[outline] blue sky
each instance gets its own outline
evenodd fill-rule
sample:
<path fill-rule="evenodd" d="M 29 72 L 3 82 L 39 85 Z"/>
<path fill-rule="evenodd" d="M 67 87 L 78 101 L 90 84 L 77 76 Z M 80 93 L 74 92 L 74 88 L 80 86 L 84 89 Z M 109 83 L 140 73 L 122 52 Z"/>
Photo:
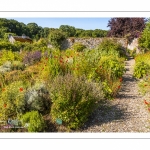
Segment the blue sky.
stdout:
<path fill-rule="evenodd" d="M 109 20 L 111 19 L 109 18 L 6 18 L 9 19 L 13 19 L 26 24 L 33 22 L 38 24 L 38 25 L 43 27 L 58 28 L 61 26 L 59 25 L 68 25 L 76 27 L 74 28 L 79 28 L 87 30 L 92 29 L 92 30 L 97 29 L 101 29 L 106 30 L 110 29 L 107 27 L 108 21 Z"/>

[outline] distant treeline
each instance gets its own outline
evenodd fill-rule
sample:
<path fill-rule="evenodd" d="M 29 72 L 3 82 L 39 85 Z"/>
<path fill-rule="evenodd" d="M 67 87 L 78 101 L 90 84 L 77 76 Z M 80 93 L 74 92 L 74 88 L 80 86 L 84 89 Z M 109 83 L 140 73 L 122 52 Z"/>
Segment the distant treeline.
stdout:
<path fill-rule="evenodd" d="M 41 38 L 47 38 L 52 30 L 52 33 L 55 30 L 59 30 L 64 33 L 66 37 L 103 37 L 107 36 L 107 30 L 96 29 L 94 30 L 89 30 L 79 29 L 72 26 L 66 25 L 61 25 L 59 28 L 59 29 L 44 27 L 39 26 L 35 23 L 28 23 L 27 25 L 21 22 L 19 22 L 13 19 L 10 19 L 0 18 L 0 39 L 7 39 L 8 33 L 12 33 L 14 35 L 20 35 L 20 36 L 24 34 L 27 36 L 28 36 L 33 39 L 38 40 Z"/>

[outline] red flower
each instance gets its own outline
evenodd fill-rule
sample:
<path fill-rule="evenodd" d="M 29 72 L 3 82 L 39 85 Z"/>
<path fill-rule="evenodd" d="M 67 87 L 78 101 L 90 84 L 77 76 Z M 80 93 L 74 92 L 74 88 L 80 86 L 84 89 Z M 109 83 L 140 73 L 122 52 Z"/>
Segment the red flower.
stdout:
<path fill-rule="evenodd" d="M 148 86 L 146 84 L 143 86 Z"/>
<path fill-rule="evenodd" d="M 119 81 L 122 82 L 122 78 L 120 78 Z"/>
<path fill-rule="evenodd" d="M 120 86 L 118 86 L 118 89 L 120 89 Z"/>
<path fill-rule="evenodd" d="M 145 100 L 144 101 L 144 102 L 147 106 L 149 103 Z"/>
<path fill-rule="evenodd" d="M 63 63 L 62 59 L 61 61 L 60 59 L 60 63 Z"/>
<path fill-rule="evenodd" d="M 45 59 L 48 60 L 48 58 Z"/>
<path fill-rule="evenodd" d="M 7 104 L 2 105 L 4 106 L 5 109 L 7 106 Z"/>
<path fill-rule="evenodd" d="M 20 90 L 21 93 L 23 90 L 23 88 L 18 89 Z"/>

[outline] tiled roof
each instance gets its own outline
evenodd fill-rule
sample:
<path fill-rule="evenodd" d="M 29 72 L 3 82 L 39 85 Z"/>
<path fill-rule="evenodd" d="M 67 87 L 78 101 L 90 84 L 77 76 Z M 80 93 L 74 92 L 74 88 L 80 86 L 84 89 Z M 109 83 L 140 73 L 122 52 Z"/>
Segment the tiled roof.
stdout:
<path fill-rule="evenodd" d="M 13 37 L 16 41 L 27 42 L 25 41 L 32 42 L 32 39 L 26 36 L 27 37 L 17 36 L 13 36 Z"/>

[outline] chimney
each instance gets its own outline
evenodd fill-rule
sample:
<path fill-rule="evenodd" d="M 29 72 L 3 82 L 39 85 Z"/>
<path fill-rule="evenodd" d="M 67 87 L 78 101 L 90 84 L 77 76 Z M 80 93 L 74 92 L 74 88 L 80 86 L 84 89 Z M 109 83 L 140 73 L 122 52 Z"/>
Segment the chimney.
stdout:
<path fill-rule="evenodd" d="M 24 34 L 22 34 L 22 38 L 26 38 L 26 35 Z"/>
<path fill-rule="evenodd" d="M 10 34 L 8 34 L 8 38 L 9 38 L 13 35 Z"/>

